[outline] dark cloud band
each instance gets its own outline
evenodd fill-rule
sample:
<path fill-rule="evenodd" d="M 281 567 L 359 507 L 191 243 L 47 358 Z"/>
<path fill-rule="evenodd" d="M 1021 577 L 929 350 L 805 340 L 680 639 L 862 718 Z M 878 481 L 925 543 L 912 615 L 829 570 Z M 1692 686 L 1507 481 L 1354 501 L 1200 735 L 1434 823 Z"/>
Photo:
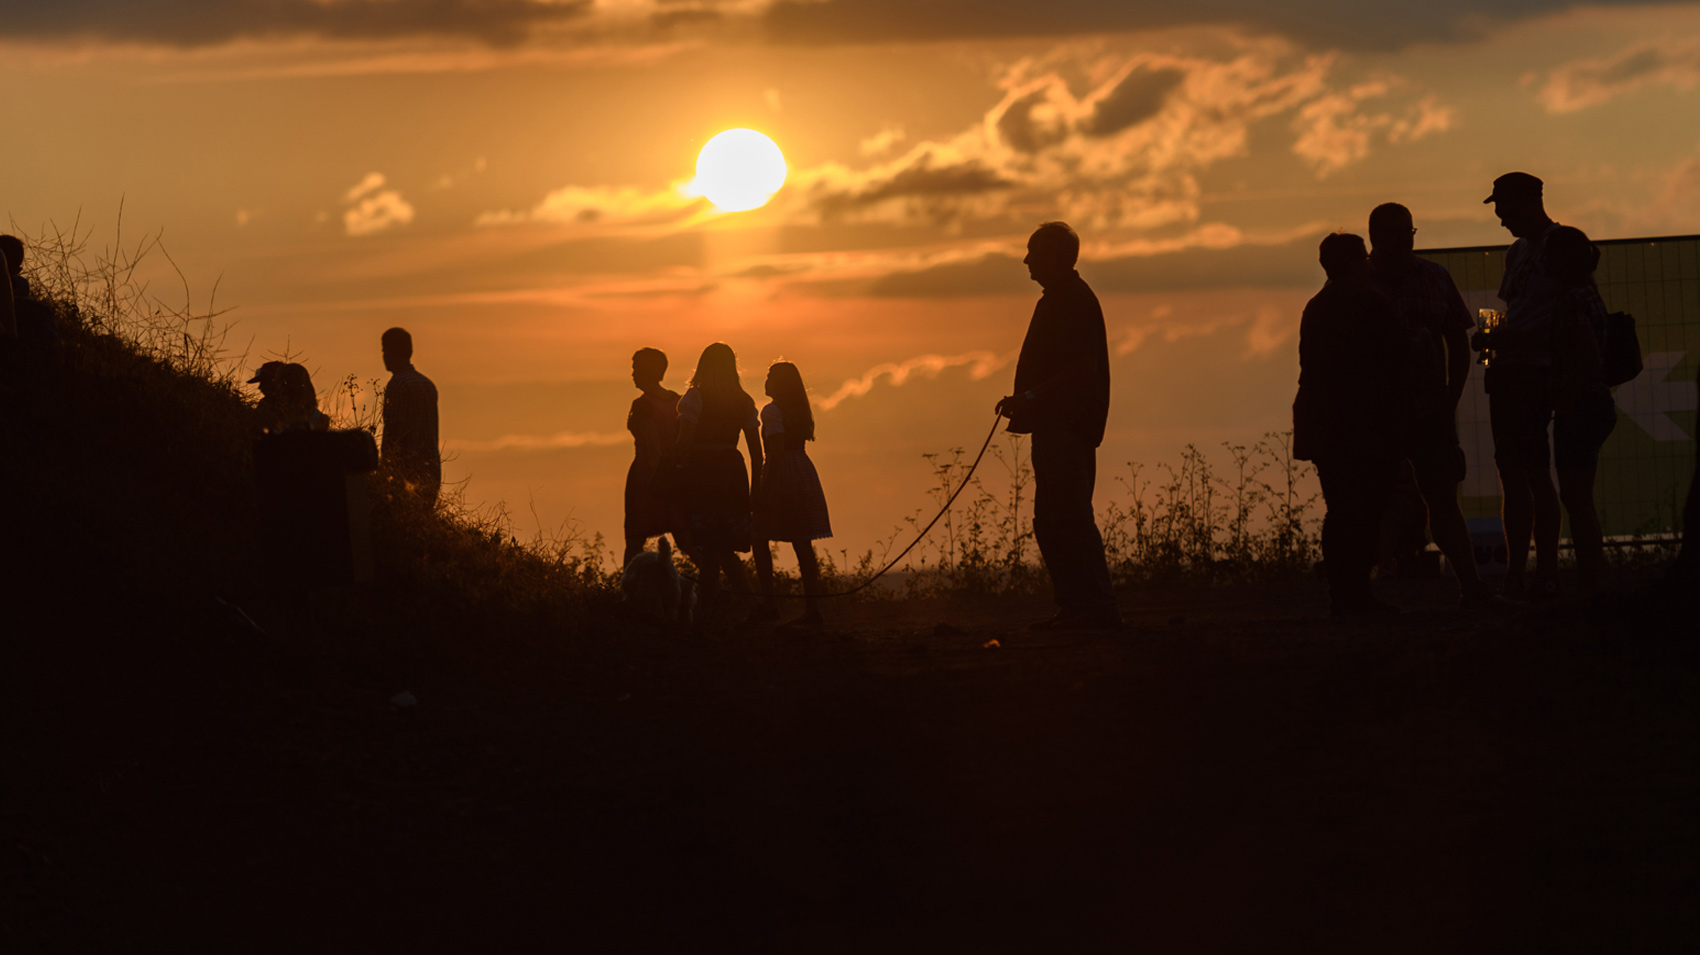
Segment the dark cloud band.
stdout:
<path fill-rule="evenodd" d="M 499 46 L 520 44 L 539 28 L 584 17 L 591 7 L 591 0 L 540 2 L 533 0 L 340 0 L 334 3 L 311 0 L 15 0 L 0 0 L 0 36 L 17 39 L 136 42 L 188 47 L 211 45 L 238 39 L 296 36 L 370 40 L 425 36 L 461 37 Z"/>

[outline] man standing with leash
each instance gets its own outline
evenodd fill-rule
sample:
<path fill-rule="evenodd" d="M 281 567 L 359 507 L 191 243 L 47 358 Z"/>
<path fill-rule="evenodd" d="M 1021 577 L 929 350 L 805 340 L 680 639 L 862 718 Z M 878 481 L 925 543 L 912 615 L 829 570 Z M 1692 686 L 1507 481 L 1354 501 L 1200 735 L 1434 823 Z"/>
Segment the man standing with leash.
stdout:
<path fill-rule="evenodd" d="M 1009 418 L 1008 432 L 1032 435 L 1031 451 L 1035 485 L 1033 529 L 1036 541 L 1052 581 L 1058 613 L 1031 626 L 1036 630 L 1095 630 L 1122 626 L 1092 505 L 1096 473 L 1096 450 L 1103 440 L 1109 404 L 1110 376 L 1105 322 L 1098 299 L 1076 270 L 1080 237 L 1064 222 L 1046 222 L 1030 236 L 1025 262 L 1031 278 L 1043 287 L 1018 359 L 1013 394 L 1000 400 L 996 411 Z"/>

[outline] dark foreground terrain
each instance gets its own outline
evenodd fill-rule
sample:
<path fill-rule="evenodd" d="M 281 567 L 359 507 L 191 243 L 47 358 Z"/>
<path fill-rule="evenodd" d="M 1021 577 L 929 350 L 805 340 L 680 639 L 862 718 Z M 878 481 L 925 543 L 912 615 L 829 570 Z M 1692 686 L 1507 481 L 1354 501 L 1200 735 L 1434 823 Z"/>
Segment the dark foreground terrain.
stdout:
<path fill-rule="evenodd" d="M 1606 600 L 1483 619 L 1444 612 L 1445 585 L 1390 582 L 1388 593 L 1417 611 L 1382 626 L 1330 626 L 1315 586 L 1153 591 L 1124 596 L 1136 629 L 1122 636 L 1029 634 L 1021 625 L 1047 609 L 1035 600 L 843 604 L 824 633 L 729 628 L 674 635 L 603 613 L 578 635 L 522 634 L 488 655 L 439 636 L 387 647 L 315 619 L 359 619 L 360 606 L 254 609 L 263 633 L 215 607 L 170 627 L 134 607 L 71 603 L 7 633 L 0 647 L 0 946 L 8 950 L 302 950 L 1037 951 L 1647 951 L 1700 945 L 1700 663 L 1680 638 Z"/>

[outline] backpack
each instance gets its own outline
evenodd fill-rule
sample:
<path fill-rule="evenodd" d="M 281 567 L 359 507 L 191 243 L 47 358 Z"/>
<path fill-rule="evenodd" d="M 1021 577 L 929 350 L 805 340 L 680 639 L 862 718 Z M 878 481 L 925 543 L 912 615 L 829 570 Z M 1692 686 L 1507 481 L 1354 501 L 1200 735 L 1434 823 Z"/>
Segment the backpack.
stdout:
<path fill-rule="evenodd" d="M 1633 315 L 1625 312 L 1612 312 L 1606 318 L 1605 343 L 1602 358 L 1602 372 L 1605 383 L 1609 387 L 1615 387 L 1628 382 L 1638 376 L 1643 369 L 1641 349 Z"/>

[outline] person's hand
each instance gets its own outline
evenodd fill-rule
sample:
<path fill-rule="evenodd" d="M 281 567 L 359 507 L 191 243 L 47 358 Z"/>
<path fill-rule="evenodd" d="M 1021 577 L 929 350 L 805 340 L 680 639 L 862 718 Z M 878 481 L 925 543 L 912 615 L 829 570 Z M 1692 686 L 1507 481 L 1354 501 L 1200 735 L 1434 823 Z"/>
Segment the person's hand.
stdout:
<path fill-rule="evenodd" d="M 1011 395 L 1000 399 L 995 409 L 997 413 L 1003 416 L 1012 418 L 1029 408 L 1030 400 L 1024 395 Z"/>

